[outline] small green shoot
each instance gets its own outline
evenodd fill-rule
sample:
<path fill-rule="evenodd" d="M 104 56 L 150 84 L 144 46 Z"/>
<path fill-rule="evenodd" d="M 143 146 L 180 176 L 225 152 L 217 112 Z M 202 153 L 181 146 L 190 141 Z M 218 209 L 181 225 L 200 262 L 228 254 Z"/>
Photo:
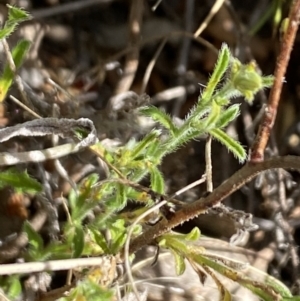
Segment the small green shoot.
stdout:
<path fill-rule="evenodd" d="M 19 8 L 8 5 L 8 19 L 5 23 L 3 29 L 0 29 L 0 40 L 8 37 L 16 28 L 20 23 L 30 19 L 29 14 L 23 10 Z M 0 103 L 4 100 L 11 85 L 14 79 L 16 70 L 11 70 L 11 66 L 7 63 L 5 63 L 4 71 L 0 78 Z M 12 58 L 16 69 L 18 69 L 22 64 L 28 51 L 30 46 L 30 42 L 25 40 L 21 40 L 12 50 Z"/>

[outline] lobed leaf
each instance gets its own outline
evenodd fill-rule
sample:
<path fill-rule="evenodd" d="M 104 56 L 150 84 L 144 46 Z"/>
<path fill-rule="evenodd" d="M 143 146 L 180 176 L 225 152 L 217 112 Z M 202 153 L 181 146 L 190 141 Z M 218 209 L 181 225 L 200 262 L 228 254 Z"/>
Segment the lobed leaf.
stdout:
<path fill-rule="evenodd" d="M 31 19 L 31 17 L 29 13 L 22 9 L 14 6 L 8 5 L 7 4 L 8 10 L 8 20 L 11 21 L 18 23 L 24 22 L 25 21 Z"/>
<path fill-rule="evenodd" d="M 23 9 L 8 5 L 8 19 L 5 23 L 3 28 L 1 29 L 0 30 L 0 39 L 7 38 L 16 28 L 18 24 L 31 18 L 29 14 L 25 11 Z"/>

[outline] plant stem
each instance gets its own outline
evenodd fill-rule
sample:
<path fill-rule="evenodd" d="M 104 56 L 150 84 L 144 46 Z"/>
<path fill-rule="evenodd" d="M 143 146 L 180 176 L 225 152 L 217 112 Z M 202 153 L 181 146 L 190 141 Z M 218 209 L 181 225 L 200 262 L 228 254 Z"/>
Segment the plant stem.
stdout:
<path fill-rule="evenodd" d="M 275 77 L 274 84 L 271 90 L 267 106 L 264 113 L 259 129 L 258 133 L 251 149 L 250 162 L 259 162 L 264 160 L 264 152 L 272 129 L 275 122 L 281 92 L 285 74 L 290 57 L 290 55 L 297 31 L 299 25 L 300 15 L 300 0 L 294 0 L 290 10 L 289 17 L 289 23 L 286 31 L 284 35 L 281 47 L 280 53 L 277 59 L 276 66 L 274 74 Z"/>
<path fill-rule="evenodd" d="M 211 148 L 212 138 L 209 134 L 206 140 L 205 151 L 205 156 L 206 172 L 205 170 L 206 176 L 206 180 L 207 192 L 212 192 L 213 190 L 212 171 L 212 165 L 211 152 Z"/>
<path fill-rule="evenodd" d="M 262 162 L 254 163 L 250 162 L 243 167 L 213 191 L 211 194 L 204 198 L 199 199 L 193 203 L 187 204 L 174 214 L 169 220 L 164 219 L 138 237 L 131 243 L 129 252 L 131 254 L 135 252 L 143 246 L 150 244 L 157 237 L 169 231 L 173 228 L 206 212 L 210 208 L 218 204 L 227 197 L 250 181 L 261 172 L 265 170 L 279 168 L 292 169 L 300 171 L 300 157 L 294 156 L 286 156 L 284 157 L 277 157 Z"/>

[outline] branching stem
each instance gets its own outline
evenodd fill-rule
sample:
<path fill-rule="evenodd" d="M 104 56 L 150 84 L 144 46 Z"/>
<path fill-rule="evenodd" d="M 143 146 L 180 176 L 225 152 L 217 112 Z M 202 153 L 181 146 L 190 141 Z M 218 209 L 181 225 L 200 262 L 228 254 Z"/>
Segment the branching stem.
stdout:
<path fill-rule="evenodd" d="M 187 204 L 178 211 L 168 220 L 164 219 L 154 226 L 149 229 L 144 233 L 133 241 L 128 252 L 133 253 L 143 246 L 150 244 L 156 238 L 169 231 L 175 227 L 202 214 L 212 207 L 218 204 L 227 197 L 250 181 L 261 172 L 265 170 L 279 168 L 299 170 L 300 172 L 300 157 L 294 156 L 288 156 L 284 157 L 278 157 L 257 163 L 251 163 L 251 161 L 234 174 L 226 181 L 214 190 L 211 194 L 192 203 Z"/>

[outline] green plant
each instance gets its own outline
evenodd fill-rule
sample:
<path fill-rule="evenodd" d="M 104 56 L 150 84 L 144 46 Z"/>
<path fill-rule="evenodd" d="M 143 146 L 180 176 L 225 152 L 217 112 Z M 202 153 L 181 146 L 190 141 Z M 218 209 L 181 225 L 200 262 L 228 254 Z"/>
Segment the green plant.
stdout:
<path fill-rule="evenodd" d="M 240 105 L 230 103 L 234 98 L 240 96 L 251 102 L 258 91 L 271 86 L 273 82 L 273 76 L 263 76 L 258 73 L 254 63 L 244 64 L 232 57 L 228 47 L 224 44 L 221 49 L 214 71 L 193 109 L 179 125 L 169 115 L 155 107 L 147 106 L 139 109 L 139 113 L 156 121 L 156 127 L 140 141 L 132 139 L 122 146 L 107 150 L 99 143 L 89 147 L 104 160 L 110 168 L 110 175 L 105 181 L 99 181 L 98 175 L 93 174 L 85 178 L 69 195 L 67 210 L 68 216 L 61 233 L 61 241 L 52 241 L 46 245 L 41 235 L 32 228 L 28 222 L 23 225 L 29 240 L 29 245 L 23 257 L 29 262 L 117 254 L 123 250 L 132 221 L 129 215 L 121 211 L 127 204 L 128 200 L 132 200 L 142 205 L 144 211 L 165 196 L 165 180 L 158 167 L 166 155 L 175 151 L 191 140 L 208 135 L 220 142 L 242 162 L 246 160 L 246 152 L 242 145 L 225 131 L 226 126 L 239 115 Z M 230 294 L 212 271 L 215 271 L 247 287 L 264 300 L 297 300 L 282 283 L 271 278 L 265 283 L 258 283 L 233 269 L 220 258 L 213 258 L 202 248 L 197 247 L 192 243 L 199 238 L 201 232 L 195 228 L 191 233 L 184 235 L 173 233 L 164 234 L 156 240 L 161 247 L 170 249 L 175 258 L 177 274 L 181 274 L 185 268 L 184 258 L 211 274 L 220 289 L 222 300 L 230 300 Z M 100 286 L 96 279 L 88 273 L 77 280 L 75 288 L 71 289 L 69 295 L 60 300 L 111 300 L 112 292 L 105 286 Z M 23 192 L 40 193 L 42 188 L 40 184 L 25 173 L 18 173 L 14 169 L 0 174 L 0 184 L 13 186 Z M 17 8 L 9 7 L 9 18 L 0 34 L 0 38 L 4 39 L 14 30 L 18 23 L 29 18 L 28 14 Z M 0 80 L 1 101 L 3 100 L 14 79 L 15 71 L 8 63 Z M 18 68 L 22 63 L 29 46 L 28 42 L 20 42 L 12 51 L 13 65 Z M 8 294 L 13 297 L 20 293 L 20 283 L 17 277 L 3 279 L 3 286 Z M 144 226 L 143 221 L 133 228 L 133 238 L 141 235 Z M 151 189 L 145 188 L 137 183 L 149 175 Z M 129 214 L 135 216 L 141 213 L 141 208 Z M 98 212 L 93 218 L 88 217 L 96 208 Z M 159 212 L 159 217 L 165 219 L 164 214 Z"/>
<path fill-rule="evenodd" d="M 239 115 L 239 104 L 230 104 L 231 99 L 238 96 L 244 96 L 250 103 L 258 90 L 268 87 L 272 84 L 272 77 L 265 77 L 258 74 L 253 63 L 244 65 L 232 57 L 227 46 L 223 45 L 214 71 L 205 89 L 200 96 L 198 101 L 185 120 L 178 126 L 169 115 L 154 107 L 144 107 L 139 110 L 141 114 L 148 116 L 157 122 L 159 128 L 153 130 L 140 141 L 131 140 L 125 145 L 112 150 L 104 149 L 100 143 L 92 147 L 93 151 L 98 152 L 109 165 L 113 167 L 109 178 L 103 182 L 99 182 L 97 175 L 92 175 L 83 181 L 78 188 L 78 193 L 72 192 L 69 197 L 70 215 L 64 228 L 63 243 L 65 247 L 64 256 L 75 257 L 105 254 L 115 254 L 121 250 L 124 245 L 126 238 L 128 220 L 126 215 L 119 215 L 120 210 L 125 207 L 129 199 L 144 203 L 146 208 L 155 202 L 151 193 L 146 193 L 134 185 L 149 174 L 150 176 L 151 190 L 158 195 L 165 193 L 165 186 L 163 177 L 158 167 L 165 155 L 175 151 L 190 140 L 198 138 L 202 135 L 210 135 L 220 142 L 242 162 L 246 160 L 246 152 L 239 142 L 227 134 L 223 129 Z M 34 258 L 41 258 L 50 252 L 41 247 L 43 243 L 32 243 L 41 240 L 31 234 L 31 249 L 35 246 Z M 90 222 L 85 222 L 87 216 L 99 203 L 102 211 Z M 177 268 L 180 273 L 182 269 L 182 257 L 188 255 L 183 251 L 182 255 L 176 255 L 178 250 L 173 249 L 174 253 L 178 261 Z M 141 226 L 137 226 L 134 232 L 135 237 L 141 233 Z M 104 229 L 109 232 L 110 241 L 106 240 L 103 234 Z M 176 234 L 169 234 L 169 237 L 176 239 Z M 26 233 L 30 234 L 29 228 L 25 229 Z M 171 246 L 162 243 L 161 246 Z M 163 237 L 162 241 L 167 238 Z"/>
<path fill-rule="evenodd" d="M 5 65 L 3 73 L 0 78 L 0 103 L 4 100 L 9 89 L 15 77 L 15 73 L 17 68 L 21 66 L 28 51 L 30 46 L 30 42 L 26 40 L 20 40 L 18 44 L 12 49 L 12 54 L 8 61 Z M 8 19 L 5 23 L 3 28 L 0 31 L 0 40 L 4 41 L 11 34 L 12 34 L 20 23 L 30 19 L 30 15 L 22 9 L 8 5 Z"/>

